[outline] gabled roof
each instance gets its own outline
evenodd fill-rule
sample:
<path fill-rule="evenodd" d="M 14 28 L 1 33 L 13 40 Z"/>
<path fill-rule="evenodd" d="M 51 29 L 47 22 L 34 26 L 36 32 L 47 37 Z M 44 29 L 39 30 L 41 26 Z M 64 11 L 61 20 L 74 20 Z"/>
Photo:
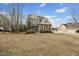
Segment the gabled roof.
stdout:
<path fill-rule="evenodd" d="M 36 20 L 37 18 L 39 21 L 43 21 L 41 20 L 44 19 L 44 17 L 42 16 L 36 16 L 35 14 L 31 14 L 30 17 L 31 18 Z"/>
<path fill-rule="evenodd" d="M 43 20 L 39 23 L 42 24 L 47 24 L 51 25 L 51 23 L 47 20 L 49 19 L 46 18 L 42 19 Z"/>
<path fill-rule="evenodd" d="M 47 24 L 47 25 L 51 25 L 51 23 L 49 21 L 46 17 L 43 17 L 43 16 L 36 16 L 35 14 L 31 14 L 28 20 L 30 19 L 34 19 L 36 21 L 34 22 L 35 24 L 32 24 L 33 26 L 36 26 L 37 24 Z M 35 23 L 36 22 L 36 23 Z"/>
<path fill-rule="evenodd" d="M 33 19 L 34 17 L 36 20 L 37 16 L 35 14 L 31 14 L 30 17 L 31 18 Z"/>
<path fill-rule="evenodd" d="M 79 22 L 77 23 L 73 23 L 61 24 L 64 25 L 69 29 L 74 29 L 79 28 Z"/>

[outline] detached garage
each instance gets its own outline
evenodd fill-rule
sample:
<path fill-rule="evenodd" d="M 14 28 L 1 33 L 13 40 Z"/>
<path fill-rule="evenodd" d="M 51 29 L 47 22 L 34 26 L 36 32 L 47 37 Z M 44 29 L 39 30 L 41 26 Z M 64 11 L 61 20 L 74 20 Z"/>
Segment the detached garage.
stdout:
<path fill-rule="evenodd" d="M 67 32 L 72 33 L 77 32 L 75 31 L 79 29 L 79 23 L 68 23 L 66 24 L 62 24 L 59 28 L 58 30 L 61 32 Z"/>

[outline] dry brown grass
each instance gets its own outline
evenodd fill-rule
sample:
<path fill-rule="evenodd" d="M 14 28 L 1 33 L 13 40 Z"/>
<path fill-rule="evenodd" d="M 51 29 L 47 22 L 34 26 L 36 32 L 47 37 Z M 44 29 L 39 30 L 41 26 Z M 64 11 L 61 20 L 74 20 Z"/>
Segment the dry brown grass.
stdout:
<path fill-rule="evenodd" d="M 0 34 L 0 55 L 16 55 L 14 56 L 18 55 L 22 56 L 20 55 L 29 55 L 29 56 L 33 55 L 31 56 L 36 55 L 41 56 L 45 55 L 46 56 L 50 56 L 55 55 L 53 56 L 60 55 L 79 55 L 79 37 L 69 35 L 61 34 L 48 33 L 42 34 L 44 33 L 38 34 L 15 34 L 8 33 L 4 34 Z"/>

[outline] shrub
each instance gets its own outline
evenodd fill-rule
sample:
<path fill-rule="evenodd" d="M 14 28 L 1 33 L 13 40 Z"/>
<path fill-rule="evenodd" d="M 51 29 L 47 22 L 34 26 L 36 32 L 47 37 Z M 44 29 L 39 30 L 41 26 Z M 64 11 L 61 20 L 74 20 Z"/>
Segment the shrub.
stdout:
<path fill-rule="evenodd" d="M 35 31 L 31 30 L 27 30 L 26 33 L 28 34 L 35 33 Z"/>
<path fill-rule="evenodd" d="M 40 31 L 40 33 L 52 33 L 52 31 Z"/>
<path fill-rule="evenodd" d="M 78 33 L 79 33 L 79 29 L 75 32 Z"/>

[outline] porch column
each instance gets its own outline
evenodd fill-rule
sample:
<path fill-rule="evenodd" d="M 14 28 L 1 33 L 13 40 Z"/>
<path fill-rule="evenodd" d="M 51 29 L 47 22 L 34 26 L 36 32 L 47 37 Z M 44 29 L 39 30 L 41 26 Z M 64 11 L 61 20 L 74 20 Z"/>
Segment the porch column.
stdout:
<path fill-rule="evenodd" d="M 40 29 L 41 29 L 39 24 L 38 31 L 40 34 Z"/>

